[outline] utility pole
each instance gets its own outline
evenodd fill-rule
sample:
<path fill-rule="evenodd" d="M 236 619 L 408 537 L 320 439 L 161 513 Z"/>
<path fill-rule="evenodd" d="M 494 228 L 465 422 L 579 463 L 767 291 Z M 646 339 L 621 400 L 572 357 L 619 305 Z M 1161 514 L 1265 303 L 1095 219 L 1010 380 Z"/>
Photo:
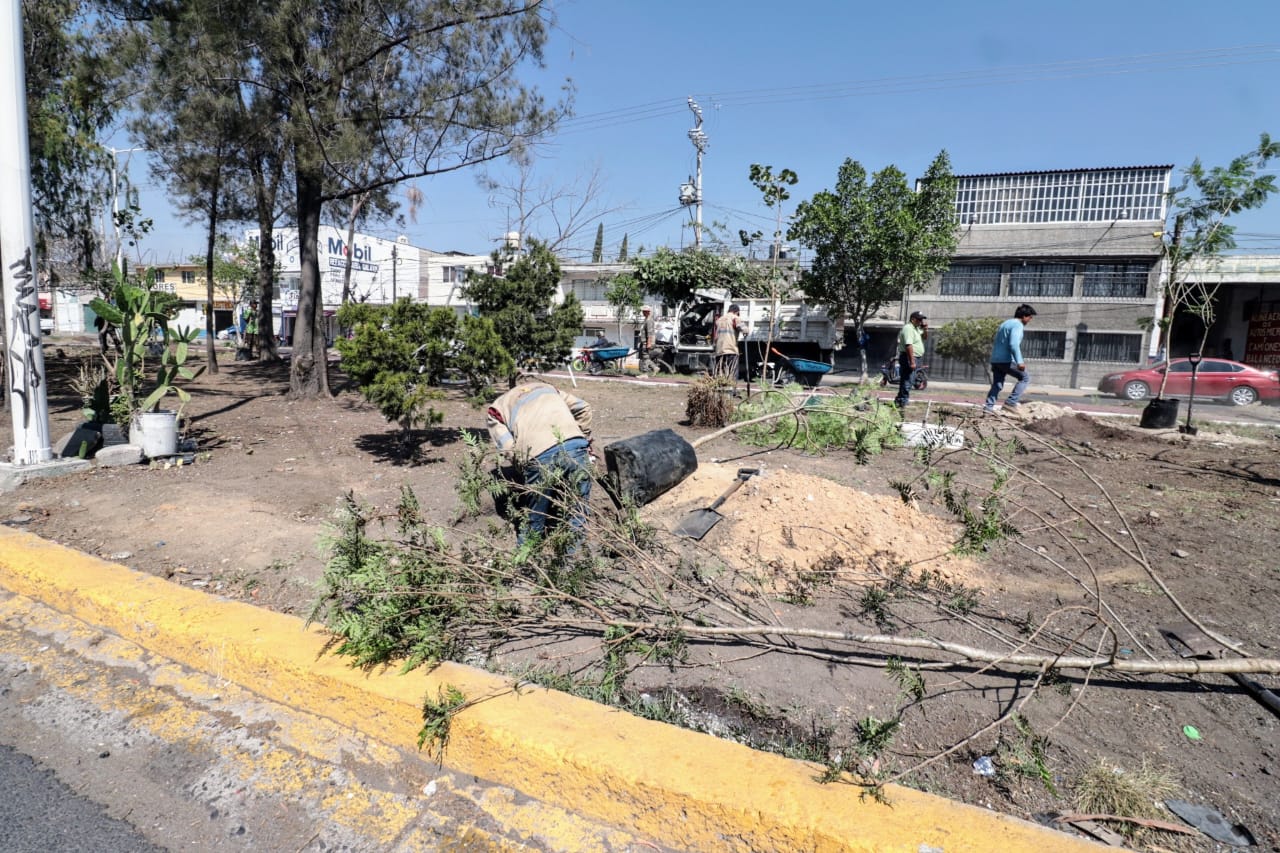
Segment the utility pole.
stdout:
<path fill-rule="evenodd" d="M 5 213 L 0 219 L 0 256 L 3 260 L 3 289 L 6 363 L 8 385 L 4 390 L 10 404 L 13 426 L 13 467 L 17 468 L 52 463 L 45 369 L 40 328 L 33 217 L 30 187 L 31 180 L 24 64 L 22 3 L 6 3 L 8 15 L 0 14 L 0 152 L 0 204 Z"/>
<path fill-rule="evenodd" d="M 397 301 L 397 268 L 398 244 L 393 244 L 391 255 L 392 263 L 392 305 Z"/>
<path fill-rule="evenodd" d="M 115 263 L 118 269 L 123 269 L 123 249 L 119 219 L 119 202 L 120 190 L 118 177 L 117 160 L 118 155 L 131 153 L 146 150 L 140 147 L 134 147 L 123 149 L 118 149 L 108 146 L 103 147 L 112 155 L 111 170 L 111 179 L 113 198 L 113 219 L 115 239 L 117 246 Z"/>
<path fill-rule="evenodd" d="M 694 219 L 694 250 L 701 250 L 702 224 L 702 159 L 707 147 L 707 135 L 701 130 L 703 121 L 701 109 L 691 96 L 687 102 L 695 117 L 695 126 L 688 131 L 688 137 L 695 147 L 696 153 L 696 173 L 691 182 L 681 185 L 680 203 L 685 206 L 693 206 L 695 210 Z"/>

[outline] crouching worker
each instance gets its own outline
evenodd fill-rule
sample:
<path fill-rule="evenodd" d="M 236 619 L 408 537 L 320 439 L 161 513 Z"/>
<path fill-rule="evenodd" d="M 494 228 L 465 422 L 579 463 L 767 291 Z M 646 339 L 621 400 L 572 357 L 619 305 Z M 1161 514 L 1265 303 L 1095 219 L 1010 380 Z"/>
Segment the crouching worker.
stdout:
<path fill-rule="evenodd" d="M 520 531 L 519 542 L 531 535 L 540 536 L 546 531 L 549 521 L 567 522 L 579 539 L 583 528 L 591 485 L 590 432 L 592 413 L 588 403 L 539 380 L 523 377 L 517 386 L 496 399 L 487 410 L 487 425 L 492 439 L 498 450 L 522 468 L 527 494 L 528 516 L 526 526 Z"/>

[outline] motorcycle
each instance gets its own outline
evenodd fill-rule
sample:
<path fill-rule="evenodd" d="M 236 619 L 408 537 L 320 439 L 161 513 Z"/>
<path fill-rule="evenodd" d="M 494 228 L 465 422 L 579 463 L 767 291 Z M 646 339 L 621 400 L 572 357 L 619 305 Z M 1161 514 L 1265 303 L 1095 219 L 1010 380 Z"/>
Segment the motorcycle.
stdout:
<path fill-rule="evenodd" d="M 882 377 L 881 386 L 899 385 L 901 381 L 901 376 L 898 358 L 892 358 L 881 365 L 880 369 Z M 919 362 L 912 381 L 912 390 L 922 390 L 926 388 L 928 383 L 927 365 Z"/>

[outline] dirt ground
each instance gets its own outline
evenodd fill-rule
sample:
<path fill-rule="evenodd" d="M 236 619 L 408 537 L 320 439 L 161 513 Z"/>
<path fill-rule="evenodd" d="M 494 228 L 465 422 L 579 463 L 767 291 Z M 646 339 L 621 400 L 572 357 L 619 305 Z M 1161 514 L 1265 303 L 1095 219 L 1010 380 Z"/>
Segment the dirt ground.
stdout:
<path fill-rule="evenodd" d="M 810 735 L 830 753 L 856 747 L 868 719 L 902 721 L 888 744 L 864 754 L 860 769 L 892 776 L 960 743 L 952 753 L 908 774 L 907 784 L 1031 819 L 1073 810 L 1088 767 L 1100 763 L 1122 778 L 1148 768 L 1168 773 L 1178 798 L 1212 807 L 1251 831 L 1261 849 L 1280 851 L 1280 719 L 1225 676 L 1134 675 L 1050 668 L 1035 690 L 1037 673 L 1002 665 L 929 668 L 952 657 L 940 652 L 840 643 L 824 632 L 930 637 L 1003 652 L 1114 654 L 1120 659 L 1175 658 L 1157 629 L 1184 620 L 1159 587 L 1161 582 L 1205 625 L 1240 641 L 1251 657 L 1280 658 L 1280 441 L 1275 434 L 1248 439 L 1202 431 L 1194 438 L 1140 431 L 1121 419 L 1100 421 L 1046 404 L 1033 404 L 1021 420 L 942 413 L 947 423 L 965 430 L 966 450 L 933 455 L 933 465 L 970 507 L 978 507 L 992 485 L 991 464 L 1004 458 L 1017 472 L 1001 492 L 1015 535 L 961 558 L 950 551 L 963 529 L 944 505 L 942 480 L 924 477 L 917 453 L 893 448 L 859 466 L 847 451 L 810 456 L 787 448 L 749 447 L 728 436 L 699 447 L 699 471 L 645 509 L 645 520 L 663 531 L 719 494 L 742 466 L 762 469 L 723 508 L 724 519 L 696 546 L 732 565 L 732 588 L 755 599 L 772 625 L 807 629 L 763 646 L 721 639 L 692 642 L 687 661 L 643 668 L 633 677 L 635 689 L 675 696 L 698 727 L 754 743 Z M 458 516 L 455 484 L 465 431 L 483 430 L 483 414 L 457 394 L 442 403 L 443 424 L 427 432 L 417 459 L 405 460 L 395 429 L 334 370 L 335 399 L 291 400 L 285 366 L 225 361 L 217 375 L 205 374 L 194 387 L 186 435 L 199 445 L 194 464 L 107 468 L 32 482 L 0 497 L 0 522 L 186 585 L 302 616 L 309 611 L 324 564 L 323 534 L 344 494 L 392 514 L 403 485 L 413 488 L 427 516 L 449 526 Z M 666 426 L 691 439 L 708 431 L 686 427 L 683 385 L 580 378 L 578 393 L 595 407 L 596 446 Z M 79 349 L 46 349 L 53 437 L 58 438 L 79 422 L 80 399 L 72 387 Z M 575 668 L 600 655 L 599 643 L 496 649 L 488 663 L 510 667 L 531 658 Z M 1152 850 L 1218 850 L 1206 837 L 1152 831 L 1137 843 Z M 919 694 L 886 672 L 884 655 L 897 655 L 924 680 Z M 966 741 L 966 737 L 1016 709 L 1020 719 Z M 975 773 L 975 760 L 993 759 L 995 776 Z M 1256 681 L 1280 691 L 1280 676 L 1259 675 Z M 11 445 L 11 423 L 3 418 L 0 446 Z M 1115 635 L 1098 630 L 1099 610 Z"/>

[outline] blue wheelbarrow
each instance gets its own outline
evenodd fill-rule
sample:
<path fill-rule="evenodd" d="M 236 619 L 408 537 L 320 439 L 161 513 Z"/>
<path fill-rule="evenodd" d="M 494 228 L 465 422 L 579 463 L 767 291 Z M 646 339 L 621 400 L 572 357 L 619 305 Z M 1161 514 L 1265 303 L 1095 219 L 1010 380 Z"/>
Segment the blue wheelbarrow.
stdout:
<path fill-rule="evenodd" d="M 811 389 L 817 387 L 823 377 L 832 371 L 832 366 L 826 363 L 800 358 L 792 358 L 785 355 L 774 348 L 770 348 L 770 352 L 781 362 L 773 383 L 780 386 L 796 383 L 807 389 Z"/>

